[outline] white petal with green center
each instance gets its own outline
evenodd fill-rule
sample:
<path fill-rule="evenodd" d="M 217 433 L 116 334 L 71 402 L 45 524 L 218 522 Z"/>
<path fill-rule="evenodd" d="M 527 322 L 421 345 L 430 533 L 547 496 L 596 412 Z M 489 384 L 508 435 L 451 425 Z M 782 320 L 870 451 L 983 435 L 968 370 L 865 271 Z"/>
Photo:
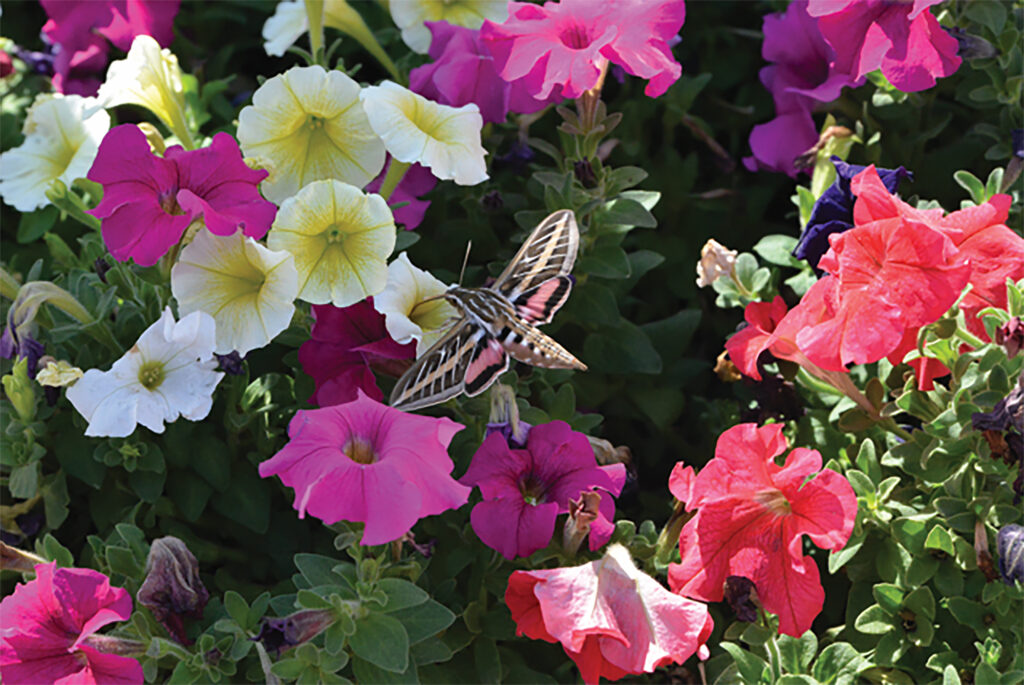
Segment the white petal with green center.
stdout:
<path fill-rule="evenodd" d="M 403 41 L 414 51 L 423 54 L 428 52 L 431 41 L 431 33 L 423 22 L 444 20 L 451 24 L 479 30 L 486 18 L 497 23 L 505 22 L 508 13 L 506 0 L 396 0 L 388 4 L 393 21 L 400 28 Z"/>
<path fill-rule="evenodd" d="M 54 180 L 60 180 L 69 187 L 75 179 L 86 176 L 96 156 L 100 142 L 110 127 L 110 117 L 95 98 L 85 98 L 75 95 L 64 96 L 43 94 L 38 96 L 29 111 L 24 125 L 25 141 L 19 146 L 0 155 L 0 194 L 5 202 L 21 212 L 29 212 L 49 204 L 45 192 Z"/>
<path fill-rule="evenodd" d="M 261 186 L 265 196 L 276 203 L 282 202 L 313 181 L 336 179 L 362 188 L 383 169 L 385 158 L 384 144 L 370 127 L 359 98 L 361 88 L 353 79 L 338 71 L 328 71 L 318 66 L 293 68 L 268 80 L 254 93 L 252 104 L 240 112 L 237 138 L 246 157 L 259 157 L 266 165 L 269 175 Z"/>
<path fill-rule="evenodd" d="M 266 345 L 289 325 L 295 309 L 294 301 L 298 293 L 298 276 L 292 255 L 285 251 L 272 251 L 240 232 L 227 236 L 218 236 L 201 229 L 190 244 L 185 247 L 171 273 L 171 287 L 182 315 L 196 311 L 203 311 L 212 316 L 216 323 L 216 353 L 226 354 L 234 350 L 241 355 Z"/>
<path fill-rule="evenodd" d="M 404 251 L 388 267 L 388 281 L 384 290 L 374 298 L 374 308 L 385 316 L 385 324 L 389 334 L 396 342 L 405 343 L 415 339 L 417 343 L 417 356 L 421 355 L 446 331 L 447 327 L 458 315 L 457 310 L 442 298 L 425 302 L 429 298 L 443 294 L 449 288 L 433 275 L 413 265 Z"/>
<path fill-rule="evenodd" d="M 388 272 L 386 259 L 394 248 L 396 233 L 393 217 L 385 201 L 378 195 L 364 193 L 354 186 L 338 181 L 317 181 L 303 188 L 299 193 L 282 204 L 267 239 L 270 249 L 288 251 L 294 256 L 299 286 L 298 298 L 314 304 L 331 303 L 339 307 L 348 306 L 381 292 L 387 283 Z"/>
<path fill-rule="evenodd" d="M 456 108 L 435 103 L 391 81 L 383 81 L 381 85 L 365 88 L 360 96 L 371 127 L 384 142 L 388 152 L 399 161 L 410 163 L 417 162 L 429 168 L 437 178 L 454 180 L 459 185 L 474 185 L 488 179 L 484 157 L 486 152 L 481 143 L 482 118 L 477 105 L 472 103 Z"/>

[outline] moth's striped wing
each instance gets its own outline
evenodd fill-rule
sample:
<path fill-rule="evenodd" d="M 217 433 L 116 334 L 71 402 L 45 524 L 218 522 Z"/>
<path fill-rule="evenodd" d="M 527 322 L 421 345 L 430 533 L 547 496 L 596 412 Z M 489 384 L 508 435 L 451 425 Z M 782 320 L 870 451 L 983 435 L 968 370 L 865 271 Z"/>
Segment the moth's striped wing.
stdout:
<path fill-rule="evenodd" d="M 399 379 L 390 396 L 390 403 L 392 407 L 410 411 L 440 403 L 464 391 L 469 395 L 475 395 L 483 391 L 508 367 L 509 358 L 502 346 L 475 323 L 462 319 L 415 362 Z"/>
<path fill-rule="evenodd" d="M 549 323 L 558 309 L 565 303 L 571 291 L 572 281 L 568 275 L 551 278 L 530 289 L 523 292 L 511 302 L 517 313 L 523 320 L 535 326 Z"/>
<path fill-rule="evenodd" d="M 579 233 L 574 214 L 571 210 L 559 210 L 548 216 L 537 226 L 493 285 L 494 289 L 514 302 L 524 293 L 557 276 L 567 276 L 571 271 L 579 249 Z"/>

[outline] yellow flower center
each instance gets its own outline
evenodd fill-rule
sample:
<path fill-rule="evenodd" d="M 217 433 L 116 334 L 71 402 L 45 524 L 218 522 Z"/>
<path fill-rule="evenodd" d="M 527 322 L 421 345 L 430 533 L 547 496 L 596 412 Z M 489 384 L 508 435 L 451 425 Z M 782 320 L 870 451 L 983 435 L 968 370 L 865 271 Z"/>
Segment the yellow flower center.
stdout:
<path fill-rule="evenodd" d="M 348 235 L 338 223 L 333 223 L 325 231 L 327 242 L 333 244 L 343 243 Z"/>
<path fill-rule="evenodd" d="M 152 391 L 159 387 L 166 377 L 164 366 L 163 362 L 155 361 L 145 362 L 139 369 L 138 376 L 139 383 L 148 390 Z"/>
<path fill-rule="evenodd" d="M 373 448 L 372 444 L 357 437 L 353 437 L 349 441 L 343 448 L 343 452 L 353 461 L 359 464 L 372 464 L 377 460 L 377 456 Z"/>
<path fill-rule="evenodd" d="M 307 120 L 307 124 L 309 128 L 314 129 L 323 129 L 325 124 L 325 119 L 314 115 L 309 115 Z"/>

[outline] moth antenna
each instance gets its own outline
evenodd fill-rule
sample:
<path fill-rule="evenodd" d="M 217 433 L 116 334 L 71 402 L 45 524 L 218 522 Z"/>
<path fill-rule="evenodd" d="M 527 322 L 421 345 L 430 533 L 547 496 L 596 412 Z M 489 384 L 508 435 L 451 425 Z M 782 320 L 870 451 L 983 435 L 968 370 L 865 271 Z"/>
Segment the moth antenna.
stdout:
<path fill-rule="evenodd" d="M 472 243 L 471 241 L 467 241 L 467 248 L 464 256 L 464 260 L 461 268 L 458 283 L 461 288 L 462 281 L 466 267 L 468 263 L 468 258 L 470 254 Z"/>

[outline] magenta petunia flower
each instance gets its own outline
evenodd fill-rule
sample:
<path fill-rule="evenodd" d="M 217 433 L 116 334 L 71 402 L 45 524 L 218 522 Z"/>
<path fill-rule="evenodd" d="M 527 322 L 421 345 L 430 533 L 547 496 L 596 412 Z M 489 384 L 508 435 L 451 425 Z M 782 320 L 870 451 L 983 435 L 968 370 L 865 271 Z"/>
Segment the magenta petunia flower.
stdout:
<path fill-rule="evenodd" d="M 557 98 L 536 99 L 528 92 L 524 81 L 509 82 L 502 79 L 496 70 L 494 60 L 481 38 L 480 31 L 449 24 L 445 21 L 425 22 L 432 34 L 429 55 L 433 62 L 414 69 L 410 73 L 410 89 L 434 101 L 451 106 L 462 106 L 472 102 L 478 105 L 484 122 L 504 122 L 509 112 L 530 113 L 538 111 Z"/>
<path fill-rule="evenodd" d="M 319 409 L 298 411 L 289 426 L 289 442 L 283 449 L 259 466 L 260 477 L 278 475 L 285 485 L 295 489 L 294 507 L 302 518 L 308 513 L 330 524 L 343 519 L 366 523 L 361 545 L 382 544 L 401 537 L 421 518 L 459 507 L 467 501 L 471 489 L 455 481 L 450 474 L 454 466 L 446 450 L 454 435 L 465 427 L 446 418 L 435 418 L 406 413 L 376 402 L 360 392 L 357 399 L 346 404 Z"/>
<path fill-rule="evenodd" d="M 785 12 L 765 16 L 763 24 L 764 41 L 762 45 L 762 57 L 771 64 L 760 71 L 760 82 L 772 93 L 777 117 L 769 122 L 754 127 L 749 140 L 754 156 L 743 160 L 749 170 L 767 169 L 795 176 L 794 160 L 814 145 L 818 139 L 818 132 L 810 113 L 818 102 L 830 102 L 838 98 L 843 87 L 859 85 L 864 81 L 830 66 L 836 55 L 822 36 L 815 19 L 807 15 L 807 2 L 797 1 L 790 4 Z"/>
<path fill-rule="evenodd" d="M 227 133 L 217 133 L 209 147 L 186 152 L 180 145 L 168 148 L 162 158 L 153 154 L 143 132 L 134 124 L 124 124 L 111 129 L 104 138 L 87 178 L 104 186 L 103 200 L 91 213 L 102 220 L 102 237 L 112 255 L 121 262 L 133 257 L 142 266 L 154 265 L 181 237 L 191 222 L 201 214 L 207 228 L 216 235 L 230 235 L 240 228 L 245 235 L 258 239 L 268 231 L 276 213 L 275 205 L 261 198 L 257 186 L 268 172 L 249 168 L 242 159 L 237 142 Z"/>
<path fill-rule="evenodd" d="M 475 454 L 461 483 L 479 486 L 483 499 L 471 511 L 471 523 L 480 540 L 510 560 L 518 556 L 525 557 L 547 545 L 554 531 L 557 515 L 569 512 L 569 500 L 578 499 L 582 492 L 599 488 L 614 496 L 620 494 L 627 474 L 623 464 L 598 466 L 591 445 L 585 435 L 574 431 L 562 420 L 530 428 L 526 449 L 510 449 L 501 434 L 496 432 L 489 435 Z M 613 532 L 614 504 L 612 497 L 601 496 L 600 515 L 591 527 L 590 550 L 596 550 L 607 542 Z"/>
<path fill-rule="evenodd" d="M 150 35 L 163 47 L 169 46 L 173 38 L 173 20 L 179 8 L 179 0 L 91 0 L 87 2 L 70 2 L 66 0 L 40 0 L 48 19 L 42 30 L 47 39 L 56 46 L 53 83 L 56 90 L 66 94 L 95 95 L 101 82 L 94 75 L 106 65 L 109 48 L 107 40 L 126 52 L 137 35 Z"/>
<path fill-rule="evenodd" d="M 114 684 L 143 683 L 142 666 L 136 659 L 106 652 L 117 648 L 113 643 L 117 638 L 93 634 L 108 623 L 129 620 L 132 609 L 132 598 L 126 590 L 111 586 L 108 576 L 90 569 L 57 568 L 55 562 L 35 566 L 36 579 L 20 585 L 0 603 L 3 627 L 0 631 L 0 676 L 6 684 L 29 683 L 110 683 Z"/>
<path fill-rule="evenodd" d="M 910 2 L 892 2 L 888 0 L 809 0 L 807 11 L 810 16 L 817 18 L 820 31 L 835 51 L 834 68 L 859 78 L 870 72 L 880 69 L 893 86 L 905 92 L 921 91 L 935 86 L 936 78 L 951 76 L 959 67 L 962 60 L 957 54 L 958 42 L 941 27 L 928 8 L 942 0 L 914 0 Z"/>
<path fill-rule="evenodd" d="M 509 2 L 509 18 L 502 24 L 486 21 L 481 29 L 481 37 L 494 58 L 496 68 L 502 79 L 512 82 L 522 79 L 527 90 L 534 98 L 545 99 L 554 96 L 575 98 L 595 86 L 609 61 L 620 65 L 628 73 L 647 79 L 646 95 L 654 97 L 660 95 L 681 76 L 681 67 L 673 58 L 668 42 L 677 35 L 685 19 L 684 0 L 609 0 L 605 2 L 586 0 L 562 0 L 562 2 L 547 2 L 542 6 L 518 2 Z"/>
<path fill-rule="evenodd" d="M 414 163 L 408 169 L 388 199 L 389 206 L 405 203 L 402 206 L 392 210 L 395 224 L 400 224 L 407 230 L 413 230 L 419 226 L 431 201 L 419 199 L 436 187 L 437 180 L 427 167 Z M 369 193 L 378 193 L 388 170 L 391 159 L 388 155 L 388 160 L 379 175 L 367 184 L 364 190 Z"/>
<path fill-rule="evenodd" d="M 356 399 L 359 390 L 377 401 L 384 398 L 370 367 L 376 368 L 397 377 L 408 367 L 404 361 L 415 358 L 415 341 L 400 345 L 390 337 L 385 325 L 385 316 L 375 309 L 370 298 L 345 308 L 339 308 L 332 305 L 314 305 L 312 309 L 315 319 L 311 332 L 311 338 L 300 346 L 298 357 L 305 373 L 314 379 L 317 387 L 309 402 L 322 407 L 345 403 Z"/>

